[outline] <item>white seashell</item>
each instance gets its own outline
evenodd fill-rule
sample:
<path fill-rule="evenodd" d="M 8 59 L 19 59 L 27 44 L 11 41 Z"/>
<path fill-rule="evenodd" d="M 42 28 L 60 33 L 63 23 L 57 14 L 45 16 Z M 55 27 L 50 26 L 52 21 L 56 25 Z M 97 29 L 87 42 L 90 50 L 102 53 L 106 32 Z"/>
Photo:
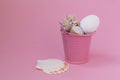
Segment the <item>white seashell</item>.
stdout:
<path fill-rule="evenodd" d="M 80 27 L 79 26 L 76 26 L 72 27 L 72 28 L 70 32 L 71 33 L 82 35 L 84 35 L 84 33 Z"/>
<path fill-rule="evenodd" d="M 36 68 L 39 69 L 40 69 L 44 72 L 48 74 L 56 74 L 66 71 L 68 68 L 68 64 L 65 62 L 58 59 L 49 59 L 45 60 L 38 60 L 37 63 Z M 67 64 L 67 65 L 66 66 L 66 64 Z"/>
<path fill-rule="evenodd" d="M 85 17 L 81 20 L 80 25 L 82 29 L 85 33 L 90 33 L 96 31 L 99 25 L 100 21 L 98 16 L 94 15 L 89 15 Z"/>

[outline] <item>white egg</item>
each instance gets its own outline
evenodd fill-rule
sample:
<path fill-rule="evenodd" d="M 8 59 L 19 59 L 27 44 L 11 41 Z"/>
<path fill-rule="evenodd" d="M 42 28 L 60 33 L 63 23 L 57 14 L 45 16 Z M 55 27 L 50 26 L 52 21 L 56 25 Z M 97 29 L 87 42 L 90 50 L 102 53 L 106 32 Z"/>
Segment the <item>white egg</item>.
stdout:
<path fill-rule="evenodd" d="M 96 31 L 99 25 L 100 21 L 98 16 L 94 15 L 89 15 L 85 17 L 81 20 L 80 25 L 80 26 L 85 33 L 90 33 Z"/>

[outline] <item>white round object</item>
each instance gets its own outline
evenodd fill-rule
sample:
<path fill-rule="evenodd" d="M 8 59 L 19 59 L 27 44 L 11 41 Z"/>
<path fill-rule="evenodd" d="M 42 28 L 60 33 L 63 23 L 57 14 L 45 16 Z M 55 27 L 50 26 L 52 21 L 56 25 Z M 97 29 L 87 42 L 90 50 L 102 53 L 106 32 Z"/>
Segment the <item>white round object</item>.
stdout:
<path fill-rule="evenodd" d="M 48 74 L 56 74 L 66 71 L 68 68 L 68 64 L 63 61 L 58 59 L 48 59 L 44 60 L 38 60 L 37 63 L 36 68 L 39 69 L 40 69 L 44 72 Z M 67 66 L 65 65 L 67 64 Z"/>
<path fill-rule="evenodd" d="M 98 16 L 94 15 L 89 15 L 85 17 L 81 20 L 80 25 L 80 26 L 85 33 L 90 33 L 96 31 L 99 25 L 100 21 Z"/>

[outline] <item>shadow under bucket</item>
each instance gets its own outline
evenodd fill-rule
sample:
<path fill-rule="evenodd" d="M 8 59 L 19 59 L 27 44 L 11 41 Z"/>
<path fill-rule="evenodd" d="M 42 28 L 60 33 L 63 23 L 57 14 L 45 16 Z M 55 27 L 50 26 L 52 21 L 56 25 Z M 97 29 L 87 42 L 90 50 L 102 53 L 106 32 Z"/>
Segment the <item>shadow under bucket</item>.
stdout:
<path fill-rule="evenodd" d="M 69 33 L 67 32 L 62 28 L 61 27 L 61 32 L 62 36 L 63 44 L 65 56 L 65 60 L 69 63 L 74 64 L 80 64 L 88 62 L 89 52 L 90 45 L 91 41 L 92 34 L 81 35 Z"/>

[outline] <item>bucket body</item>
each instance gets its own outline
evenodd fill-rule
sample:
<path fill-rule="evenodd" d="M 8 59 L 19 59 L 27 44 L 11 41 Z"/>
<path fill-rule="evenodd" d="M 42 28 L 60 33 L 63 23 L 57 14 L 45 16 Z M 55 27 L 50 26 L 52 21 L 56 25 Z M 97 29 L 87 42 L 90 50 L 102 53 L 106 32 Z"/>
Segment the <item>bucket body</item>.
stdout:
<path fill-rule="evenodd" d="M 62 36 L 63 44 L 65 56 L 65 60 L 69 63 L 76 64 L 80 64 L 88 62 L 89 52 L 91 40 L 92 34 L 83 35 L 73 34 L 67 32 L 63 29 L 61 27 L 61 32 Z"/>

